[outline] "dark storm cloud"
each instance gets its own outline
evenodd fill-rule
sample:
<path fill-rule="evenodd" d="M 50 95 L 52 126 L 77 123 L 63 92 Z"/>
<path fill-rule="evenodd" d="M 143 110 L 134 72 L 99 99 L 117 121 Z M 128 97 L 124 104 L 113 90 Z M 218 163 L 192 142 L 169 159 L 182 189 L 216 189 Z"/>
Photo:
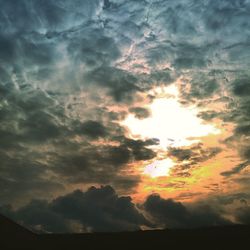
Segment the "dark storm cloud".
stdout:
<path fill-rule="evenodd" d="M 54 30 L 59 30 L 64 28 L 68 26 L 70 21 L 74 22 L 86 21 L 94 15 L 96 10 L 100 6 L 101 1 L 95 0 L 92 1 L 88 0 L 83 3 L 80 1 L 74 1 L 74 3 L 69 3 L 65 1 L 47 1 L 39 0 L 35 2 L 31 1 L 24 1 L 12 2 L 1 0 L 2 11 L 1 20 L 1 28 L 6 32 L 29 32 L 34 31 L 38 32 L 43 29 Z M 16 18 L 16 17 L 18 18 L 18 23 Z"/>
<path fill-rule="evenodd" d="M 131 152 L 128 147 L 124 146 L 126 145 L 122 145 L 120 146 L 116 146 L 106 147 L 104 150 L 104 158 L 107 162 L 116 166 L 119 166 L 125 164 L 129 162 L 131 158 L 130 157 Z"/>
<path fill-rule="evenodd" d="M 24 226 L 28 226 L 30 228 L 39 232 L 50 232 L 61 233 L 65 232 L 69 233 L 73 231 L 74 229 L 70 227 L 70 222 L 68 221 L 59 214 L 50 209 L 50 203 L 45 200 L 32 200 L 29 204 L 12 213 L 13 218 L 16 220 L 21 222 Z"/>
<path fill-rule="evenodd" d="M 101 123 L 94 121 L 89 120 L 89 121 L 84 122 L 81 126 L 78 132 L 88 136 L 92 138 L 105 137 L 107 134 L 107 132 L 105 128 Z"/>
<path fill-rule="evenodd" d="M 36 196 L 44 197 L 48 197 L 48 193 L 50 193 L 61 190 L 65 190 L 63 186 L 59 181 L 55 179 L 51 179 L 46 176 L 46 172 L 48 169 L 46 164 L 40 163 L 38 160 L 44 157 L 42 154 L 32 153 L 24 153 L 23 150 L 17 149 L 16 150 L 22 153 L 15 153 L 14 157 L 9 155 L 2 151 L 0 153 L 1 165 L 0 174 L 1 172 L 0 184 L 1 190 L 0 198 L 2 203 L 8 202 L 16 204 L 17 203 L 24 203 L 28 201 L 32 198 Z"/>
<path fill-rule="evenodd" d="M 199 144 L 192 146 L 189 148 L 181 148 L 169 147 L 168 150 L 168 155 L 172 157 L 175 157 L 179 162 L 187 160 L 193 163 L 193 164 L 205 161 L 215 156 L 222 151 L 221 150 L 219 147 L 217 147 L 205 148 L 200 142 Z"/>
<path fill-rule="evenodd" d="M 96 69 L 91 72 L 87 74 L 86 78 L 88 82 L 94 84 L 98 84 L 100 88 L 101 87 L 108 87 L 110 90 L 110 94 L 114 99 L 115 101 L 119 102 L 127 99 L 128 101 L 132 101 L 133 99 L 132 98 L 135 92 L 141 90 L 136 86 L 137 78 L 135 77 L 131 74 L 123 70 L 105 66 Z"/>
<path fill-rule="evenodd" d="M 132 191 L 133 192 L 137 190 L 136 189 L 141 180 L 141 177 L 138 175 L 131 175 L 131 176 L 119 174 L 119 175 L 116 176 L 116 178 L 112 178 L 109 182 L 111 185 L 116 187 L 116 190 L 121 192 L 124 194 L 130 195 Z"/>
<path fill-rule="evenodd" d="M 27 137 L 26 137 L 29 141 L 29 139 L 33 140 L 38 141 L 49 139 L 60 136 L 60 131 L 55 121 L 53 116 L 47 113 L 43 112 L 38 112 L 40 113 L 35 113 L 30 115 L 29 119 L 20 123 L 20 125 L 23 129 L 27 131 Z"/>
<path fill-rule="evenodd" d="M 246 201 L 250 199 L 250 194 L 246 193 L 234 193 L 230 194 L 220 195 L 216 197 L 217 201 L 221 204 L 225 205 L 232 204 L 236 201 L 240 201 L 240 202 L 245 204 L 245 200 Z"/>
<path fill-rule="evenodd" d="M 235 132 L 236 134 L 241 135 L 249 135 L 250 133 L 250 125 L 240 125 L 236 127 Z"/>
<path fill-rule="evenodd" d="M 117 166 L 125 164 L 133 160 L 146 160 L 154 158 L 157 154 L 152 150 L 146 147 L 152 145 L 156 145 L 158 144 L 158 140 L 150 139 L 144 141 L 142 140 L 135 140 L 124 137 L 125 138 L 119 138 L 118 141 L 120 141 L 120 146 L 109 146 L 103 147 L 103 154 L 99 157 L 103 157 L 102 161 L 112 165 Z"/>
<path fill-rule="evenodd" d="M 238 150 L 240 157 L 244 160 L 249 160 L 250 158 L 249 149 L 248 144 L 249 146 L 249 127 L 250 121 L 249 117 L 250 113 L 249 90 L 249 76 L 246 72 L 233 76 L 232 82 L 231 80 L 228 88 L 233 98 L 232 104 L 227 112 L 227 115 L 222 116 L 222 120 L 224 118 L 225 121 L 229 121 L 235 124 L 234 134 L 228 138 L 228 143 L 235 142 L 238 144 L 236 150 Z M 238 169 L 236 166 L 236 170 Z"/>
<path fill-rule="evenodd" d="M 187 69 L 195 67 L 204 67 L 206 66 L 206 62 L 203 60 L 198 58 L 188 57 L 179 57 L 181 58 L 177 58 L 174 62 L 174 64 L 173 62 L 174 67 L 182 69 L 182 68 Z"/>
<path fill-rule="evenodd" d="M 166 227 L 168 223 L 169 225 L 167 226 L 172 227 L 182 227 L 184 226 L 180 224 L 184 222 L 183 221 L 187 220 L 187 213 L 188 213 L 186 209 L 181 203 L 177 202 L 174 201 L 170 199 L 168 200 L 164 200 L 158 195 L 152 195 L 147 198 L 147 199 L 144 204 L 145 210 L 146 211 L 152 216 L 160 222 L 164 224 Z"/>
<path fill-rule="evenodd" d="M 186 149 L 174 148 L 170 148 L 168 152 L 169 156 L 173 156 L 179 160 L 179 161 L 188 160 L 191 158 L 192 154 L 192 149 Z"/>
<path fill-rule="evenodd" d="M 158 140 L 152 139 L 144 140 L 146 141 L 140 140 L 134 140 L 125 138 L 124 143 L 128 148 L 132 150 L 135 160 L 146 160 L 154 158 L 156 155 L 156 153 L 152 150 L 146 147 L 152 145 L 156 145 L 160 142 Z"/>
<path fill-rule="evenodd" d="M 244 78 L 240 79 L 236 79 L 232 84 L 232 91 L 234 95 L 241 97 L 246 97 L 250 95 L 250 79 L 248 78 Z"/>
<path fill-rule="evenodd" d="M 15 44 L 11 37 L 6 37 L 2 35 L 1 37 L 0 35 L 0 60 L 2 63 L 11 62 L 13 59 L 15 55 Z"/>
<path fill-rule="evenodd" d="M 92 145 L 89 143 L 84 142 L 80 143 L 74 142 L 70 142 L 62 144 L 61 141 L 54 144 L 56 151 L 47 153 L 49 161 L 47 164 L 49 170 L 58 175 L 59 179 L 63 180 L 67 183 L 75 184 L 80 183 L 97 183 L 105 185 L 107 184 L 111 184 L 117 189 L 127 193 L 130 190 L 136 187 L 140 181 L 140 176 L 137 175 L 121 174 L 126 168 L 126 164 L 137 161 L 150 159 L 156 156 L 155 152 L 147 147 L 158 143 L 158 141 L 153 139 L 144 140 L 133 140 L 122 136 L 117 138 L 110 137 L 110 140 L 119 145 Z"/>
<path fill-rule="evenodd" d="M 9 205 L 2 205 L 0 208 L 1 213 L 38 232 L 70 233 L 75 232 L 87 232 L 124 231 L 139 230 L 141 226 L 145 225 L 152 228 L 191 228 L 230 225 L 232 222 L 223 217 L 229 214 L 226 210 L 226 206 L 232 204 L 236 199 L 240 201 L 239 206 L 230 211 L 235 223 L 249 224 L 249 208 L 247 200 L 250 196 L 243 193 L 239 193 L 228 196 L 220 196 L 216 197 L 219 203 L 214 204 L 214 198 L 205 202 L 194 202 L 184 203 L 178 202 L 172 199 L 164 199 L 156 194 L 148 196 L 143 204 L 139 204 L 140 212 L 129 196 L 118 196 L 114 189 L 110 186 L 103 186 L 99 188 L 91 187 L 86 191 L 76 190 L 63 196 L 60 196 L 50 201 L 34 199 L 26 205 L 14 211 Z M 189 197 L 187 192 L 182 198 Z"/>
<path fill-rule="evenodd" d="M 190 177 L 191 175 L 191 171 L 197 168 L 201 168 L 201 163 L 208 160 L 213 158 L 214 157 L 222 151 L 222 149 L 218 147 L 205 148 L 203 144 L 199 142 L 199 144 L 189 147 L 182 147 L 184 148 L 178 147 L 169 147 L 168 150 L 168 157 L 172 157 L 176 160 L 178 164 L 172 169 L 172 174 L 176 176 L 185 177 Z"/>
<path fill-rule="evenodd" d="M 205 44 L 203 48 L 188 43 L 184 44 L 181 43 L 176 46 L 177 50 L 177 57 L 173 62 L 173 66 L 177 69 L 183 69 L 202 68 L 206 67 L 210 63 L 208 59 L 206 59 L 206 55 L 203 50 L 209 50 L 209 45 Z"/>
<path fill-rule="evenodd" d="M 246 205 L 242 207 L 237 209 L 235 214 L 237 215 L 235 215 L 237 222 L 238 222 L 242 224 L 248 224 L 249 226 L 250 222 L 250 207 L 247 205 Z"/>
<path fill-rule="evenodd" d="M 75 219 L 80 221 L 84 224 L 92 228 L 93 231 L 110 231 L 133 230 L 139 229 L 139 225 L 142 224 L 147 223 L 145 219 L 136 209 L 134 205 L 131 201 L 131 197 L 120 197 L 115 193 L 114 189 L 109 186 L 107 186 L 99 189 L 92 187 L 85 193 L 77 191 L 64 197 L 60 197 L 53 201 L 52 205 L 52 209 L 60 214 L 64 215 L 66 218 Z M 79 209 L 74 209 L 77 207 Z"/>
<path fill-rule="evenodd" d="M 233 168 L 232 170 L 223 172 L 221 174 L 222 176 L 229 177 L 232 175 L 239 173 L 250 165 L 250 162 L 248 161 L 246 161 L 242 163 Z"/>
<path fill-rule="evenodd" d="M 22 142 L 39 142 L 58 137 L 62 132 L 67 133 L 67 128 L 62 125 L 59 125 L 56 117 L 61 115 L 62 111 L 52 98 L 49 97 L 46 93 L 41 90 L 36 90 L 27 85 L 25 90 L 18 90 L 11 84 L 6 84 L 3 88 L 6 90 L 1 101 L 2 105 L 1 112 L 2 116 L 1 125 L 0 125 L 2 133 L 7 136 L 6 141 L 8 144 L 8 134 L 10 137 L 9 143 L 13 142 L 14 137 L 16 139 L 14 143 Z"/>
<path fill-rule="evenodd" d="M 140 107 L 132 107 L 134 108 L 130 108 L 129 111 L 134 114 L 136 118 L 141 119 L 142 119 L 146 118 L 150 116 L 150 111 L 148 109 Z"/>
<path fill-rule="evenodd" d="M 244 149 L 241 150 L 241 154 L 243 158 L 248 159 L 250 159 L 250 149 L 248 145 L 242 148 Z"/>
<path fill-rule="evenodd" d="M 1 95 L 3 95 L 0 115 L 1 117 L 0 131 L 1 137 L 1 152 L 0 156 L 1 162 L 1 186 L 3 187 L 1 195 L 3 201 L 9 200 L 11 202 L 20 201 L 24 202 L 39 193 L 41 197 L 48 196 L 48 191 L 64 191 L 64 186 L 68 183 L 90 183 L 113 184 L 126 192 L 137 185 L 140 180 L 138 176 L 121 176 L 118 171 L 126 164 L 135 160 L 148 159 L 155 156 L 154 152 L 145 147 L 155 142 L 143 142 L 136 148 L 126 144 L 124 137 L 121 140 L 116 138 L 120 127 L 108 123 L 106 128 L 100 121 L 89 120 L 82 122 L 67 117 L 63 108 L 60 104 L 45 92 L 39 89 L 35 89 L 28 85 L 22 89 L 18 89 L 12 84 L 7 84 L 2 87 Z M 115 146 L 104 145 L 96 146 L 89 144 L 89 139 L 94 140 L 108 136 L 110 141 L 114 141 L 119 144 Z M 80 141 L 75 140 L 76 136 L 81 138 Z M 54 178 L 49 178 L 50 173 Z M 108 131 L 112 132 L 110 135 Z"/>
<path fill-rule="evenodd" d="M 220 96 L 221 90 L 221 84 L 222 86 L 226 83 L 221 73 L 215 73 L 215 75 L 212 71 L 198 72 L 200 73 L 194 72 L 192 73 L 191 80 L 184 79 L 180 87 L 181 102 L 185 104 L 191 104 L 195 103 L 196 105 L 202 107 L 206 107 L 213 99 L 215 95 Z M 206 111 L 201 112 L 200 117 L 207 119 L 211 119 L 218 116 L 223 114 L 217 114 L 215 110 L 210 111 L 206 110 Z M 217 102 L 222 101 L 220 98 Z"/>
<path fill-rule="evenodd" d="M 150 81 L 151 79 L 152 83 L 157 82 L 162 84 L 163 83 L 168 84 L 172 82 L 174 82 L 175 78 L 173 71 L 172 71 L 167 68 L 166 68 L 162 70 L 158 70 L 151 72 L 149 79 Z"/>
<path fill-rule="evenodd" d="M 20 208 L 16 211 L 11 211 L 4 206 L 1 211 L 8 214 L 16 220 L 21 221 L 23 224 L 32 228 L 38 228 L 43 231 L 48 232 L 73 232 L 86 231 L 90 232 L 111 231 L 124 231 L 139 230 L 141 225 L 151 225 L 140 212 L 139 212 L 129 196 L 118 196 L 115 191 L 111 186 L 104 186 L 99 188 L 93 187 L 90 188 L 85 192 L 77 190 L 64 196 L 58 197 L 50 202 L 42 200 L 33 200 L 25 206 Z M 81 228 L 72 228 L 72 222 L 77 223 Z"/>
<path fill-rule="evenodd" d="M 105 35 L 102 29 L 96 29 L 88 29 L 84 30 L 84 35 L 82 38 L 82 34 L 77 34 L 78 38 L 71 41 L 68 46 L 68 52 L 70 56 L 76 63 L 83 62 L 87 67 L 92 68 L 96 68 L 100 67 L 109 66 L 113 62 L 118 59 L 121 55 L 117 44 L 116 44 L 114 39 Z"/>
<path fill-rule="evenodd" d="M 196 80 L 193 82 L 191 82 L 191 95 L 196 98 L 206 98 L 212 95 L 218 90 L 219 86 L 216 80 L 210 80 L 203 82 L 201 79 L 198 83 L 198 79 L 194 79 Z"/>
<path fill-rule="evenodd" d="M 215 118 L 220 117 L 220 114 L 222 114 L 215 111 L 203 111 L 205 112 L 200 112 L 198 115 L 198 117 L 202 118 L 203 120 L 210 121 L 214 119 Z"/>
<path fill-rule="evenodd" d="M 46 68 L 51 65 L 56 61 L 55 47 L 52 43 L 40 42 L 36 41 L 30 42 L 28 38 L 23 38 L 19 40 L 20 44 L 21 44 L 19 57 L 21 57 L 24 65 L 29 67 L 33 64 L 41 66 Z M 43 69 L 45 68 L 41 68 L 40 71 Z"/>
<path fill-rule="evenodd" d="M 170 228 L 190 228 L 210 226 L 226 225 L 232 223 L 225 219 L 217 212 L 213 210 L 210 206 L 206 205 L 195 205 L 194 203 L 192 207 L 187 207 L 181 203 L 175 201 L 171 199 L 164 199 L 157 195 L 150 195 L 147 199 L 143 205 L 146 212 L 159 224 L 165 227 Z"/>
<path fill-rule="evenodd" d="M 2 188 L 1 197 L 2 201 L 16 202 L 25 201 L 38 194 L 43 197 L 45 193 L 48 197 L 48 192 L 52 192 L 64 189 L 63 185 L 56 179 L 52 180 L 47 175 L 48 167 L 43 153 L 41 149 L 41 145 L 47 145 L 48 142 L 57 138 L 62 135 L 66 135 L 68 130 L 57 118 L 62 114 L 62 111 L 55 102 L 41 90 L 36 90 L 28 84 L 24 89 L 19 89 L 12 83 L 7 83 L 1 88 L 4 89 L 1 100 L 1 121 L 0 125 L 1 145 L 0 155 L 1 163 L 0 171 L 1 173 L 1 179 L 0 184 Z"/>

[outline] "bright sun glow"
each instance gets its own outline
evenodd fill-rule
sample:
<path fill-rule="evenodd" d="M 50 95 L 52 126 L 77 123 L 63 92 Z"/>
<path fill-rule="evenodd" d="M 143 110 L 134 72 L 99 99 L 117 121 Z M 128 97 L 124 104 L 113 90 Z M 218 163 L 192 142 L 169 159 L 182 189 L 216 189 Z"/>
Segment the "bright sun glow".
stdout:
<path fill-rule="evenodd" d="M 156 138 L 160 140 L 160 146 L 164 149 L 169 146 L 174 146 L 178 147 L 183 146 L 187 146 L 193 143 L 199 141 L 194 137 L 200 137 L 205 136 L 209 134 L 216 134 L 220 131 L 212 125 L 204 124 L 203 125 L 202 120 L 197 117 L 198 110 L 194 107 L 185 107 L 181 105 L 176 97 L 170 98 L 159 98 L 154 100 L 152 104 L 148 107 L 151 112 L 151 117 L 144 119 L 140 119 L 136 118 L 133 114 L 128 115 L 128 117 L 121 123 L 129 128 L 131 134 L 130 136 L 135 138 L 138 137 L 143 139 L 150 138 Z"/>
<path fill-rule="evenodd" d="M 178 100 L 178 90 L 172 86 L 164 92 L 170 96 L 162 98 L 157 98 L 147 107 L 151 112 L 151 117 L 144 119 L 138 119 L 132 113 L 121 123 L 129 129 L 130 135 L 133 138 L 139 138 L 143 139 L 152 138 L 156 138 L 160 140 L 159 147 L 161 149 L 166 151 L 168 146 L 178 147 L 187 146 L 199 141 L 199 137 L 205 136 L 211 134 L 217 134 L 221 131 L 212 125 L 203 124 L 201 119 L 197 117 L 198 111 L 195 107 L 183 107 Z M 173 165 L 170 159 L 159 161 L 157 161 L 146 167 L 145 172 L 153 177 L 168 175 L 169 168 Z"/>
<path fill-rule="evenodd" d="M 146 166 L 144 172 L 144 174 L 148 175 L 154 178 L 157 177 L 163 176 L 167 176 L 168 175 L 171 168 L 174 164 L 172 160 L 170 159 L 166 159 L 164 160 L 159 160 L 155 161 L 151 164 Z"/>

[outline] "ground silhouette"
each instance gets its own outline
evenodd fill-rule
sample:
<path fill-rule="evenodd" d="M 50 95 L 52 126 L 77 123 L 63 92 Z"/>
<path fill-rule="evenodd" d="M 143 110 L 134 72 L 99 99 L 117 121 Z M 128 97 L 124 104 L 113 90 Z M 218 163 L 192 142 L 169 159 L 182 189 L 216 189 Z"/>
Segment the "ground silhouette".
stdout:
<path fill-rule="evenodd" d="M 115 233 L 72 234 L 36 234 L 7 218 L 3 216 L 0 216 L 0 250 L 9 249 L 68 249 L 72 250 L 83 249 L 132 249 L 136 248 L 141 249 L 156 249 L 157 247 L 161 247 L 161 249 L 187 249 L 191 248 L 202 249 L 210 249 L 219 247 L 221 249 L 237 249 L 242 246 L 245 246 L 245 249 L 249 249 L 250 237 L 250 226 L 237 225 L 221 227 L 216 227 L 197 229 L 156 230 L 150 231 L 127 232 Z"/>

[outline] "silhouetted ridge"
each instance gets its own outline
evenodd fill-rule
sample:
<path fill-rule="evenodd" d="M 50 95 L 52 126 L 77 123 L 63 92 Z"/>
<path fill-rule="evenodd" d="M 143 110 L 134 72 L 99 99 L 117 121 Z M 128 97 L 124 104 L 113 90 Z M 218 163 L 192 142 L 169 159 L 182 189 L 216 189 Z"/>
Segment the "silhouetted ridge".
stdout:
<path fill-rule="evenodd" d="M 146 231 L 111 233 L 99 233 L 77 234 L 35 234 L 9 219 L 4 216 L 0 215 L 0 249 L 43 249 L 41 250 L 50 249 L 70 249 L 74 250 L 81 249 L 130 249 L 131 247 L 141 249 L 154 249 L 158 247 L 164 247 L 161 249 L 187 249 L 191 248 L 196 249 L 212 249 L 218 247 L 222 249 L 233 247 L 235 249 L 250 243 L 250 227 L 248 226 L 237 225 L 217 227 L 193 229 L 158 230 Z"/>
<path fill-rule="evenodd" d="M 37 236 L 29 230 L 8 218 L 2 215 L 0 215 L 0 249 L 19 249 L 28 248 L 37 244 L 36 243 Z"/>
<path fill-rule="evenodd" d="M 23 234 L 32 235 L 33 233 L 29 230 L 27 229 L 15 222 L 3 215 L 0 215 L 0 234 Z"/>

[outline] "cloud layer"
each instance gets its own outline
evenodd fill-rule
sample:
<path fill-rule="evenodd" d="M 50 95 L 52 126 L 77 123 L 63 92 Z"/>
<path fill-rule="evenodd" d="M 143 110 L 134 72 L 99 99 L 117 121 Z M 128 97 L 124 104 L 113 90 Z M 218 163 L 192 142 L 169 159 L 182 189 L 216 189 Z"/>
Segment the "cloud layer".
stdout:
<path fill-rule="evenodd" d="M 46 233 L 51 232 L 55 233 L 86 232 L 105 232 L 128 231 L 134 231 L 141 230 L 145 225 L 148 229 L 161 228 L 197 228 L 228 225 L 232 225 L 234 223 L 249 224 L 249 207 L 246 203 L 242 203 L 234 212 L 234 216 L 233 221 L 226 218 L 227 213 L 217 204 L 217 208 L 203 202 L 183 204 L 172 199 L 165 199 L 156 194 L 148 196 L 145 202 L 136 206 L 132 201 L 131 196 L 118 196 L 115 191 L 111 186 L 103 186 L 99 188 L 91 187 L 85 193 L 80 190 L 76 190 L 63 196 L 60 196 L 49 202 L 45 200 L 36 199 L 21 208 L 14 210 L 9 206 L 0 207 L 0 212 L 14 219 L 25 226 L 40 233 Z M 227 200 L 229 205 L 233 199 L 237 199 L 236 195 L 231 201 Z"/>
<path fill-rule="evenodd" d="M 150 112 L 143 104 L 152 102 L 156 96 L 148 92 L 159 86 L 167 86 L 179 79 L 178 87 L 181 103 L 207 109 L 199 113 L 199 117 L 207 122 L 216 122 L 225 125 L 229 124 L 233 127 L 232 133 L 217 147 L 200 144 L 182 148 L 167 148 L 165 155 L 174 159 L 178 164 L 172 172 L 174 176 L 186 178 L 192 176 L 192 169 L 200 169 L 203 163 L 218 155 L 227 147 L 238 153 L 238 160 L 232 169 L 225 168 L 220 174 L 221 179 L 248 195 L 250 177 L 248 169 L 250 158 L 249 136 L 250 130 L 250 77 L 249 73 L 250 57 L 249 51 L 250 39 L 250 0 L 221 1 L 207 0 L 202 1 L 190 0 L 167 1 L 161 0 L 112 0 L 58 1 L 28 0 L 12 1 L 0 0 L 0 180 L 0 204 L 11 204 L 15 206 L 27 205 L 26 209 L 39 207 L 43 207 L 44 221 L 52 219 L 54 226 L 58 221 L 60 230 L 69 230 L 63 220 L 74 220 L 70 213 L 54 211 L 53 204 L 69 199 L 88 199 L 86 195 L 93 192 L 112 193 L 114 209 L 108 208 L 108 219 L 102 213 L 99 221 L 88 221 L 79 215 L 77 221 L 96 230 L 109 230 L 138 229 L 144 220 L 128 198 L 122 198 L 114 193 L 132 195 L 141 182 L 141 174 L 132 169 L 142 162 L 157 159 L 159 152 L 153 148 L 159 143 L 155 138 L 141 139 L 129 139 L 127 131 L 120 123 L 129 114 L 133 114 L 139 119 L 144 119 L 150 116 Z M 145 201 L 145 209 L 153 216 L 161 218 L 164 225 L 170 222 L 177 226 L 189 226 L 199 220 L 203 226 L 209 224 L 201 219 L 207 215 L 187 211 L 183 205 L 170 200 L 165 200 L 152 196 Z M 153 202 L 182 211 L 186 217 L 179 221 L 175 221 L 175 213 L 170 221 L 167 209 L 156 211 Z M 114 221 L 110 220 L 120 203 L 128 208 L 130 218 L 116 217 Z M 85 190 L 92 185 L 112 185 L 114 191 L 108 188 L 70 193 L 79 186 Z M 208 210 L 209 217 L 216 224 L 224 223 L 220 216 Z M 248 215 L 247 209 L 237 211 L 238 221 L 245 221 Z M 96 210 L 101 210 L 107 201 L 103 198 L 103 203 Z M 38 197 L 46 200 L 28 203 Z M 46 226 L 46 230 L 52 231 L 56 228 Z M 56 197 L 62 195 L 51 203 L 48 200 Z M 87 201 L 94 206 L 95 202 L 91 199 Z M 34 223 L 27 217 L 28 225 Z"/>

